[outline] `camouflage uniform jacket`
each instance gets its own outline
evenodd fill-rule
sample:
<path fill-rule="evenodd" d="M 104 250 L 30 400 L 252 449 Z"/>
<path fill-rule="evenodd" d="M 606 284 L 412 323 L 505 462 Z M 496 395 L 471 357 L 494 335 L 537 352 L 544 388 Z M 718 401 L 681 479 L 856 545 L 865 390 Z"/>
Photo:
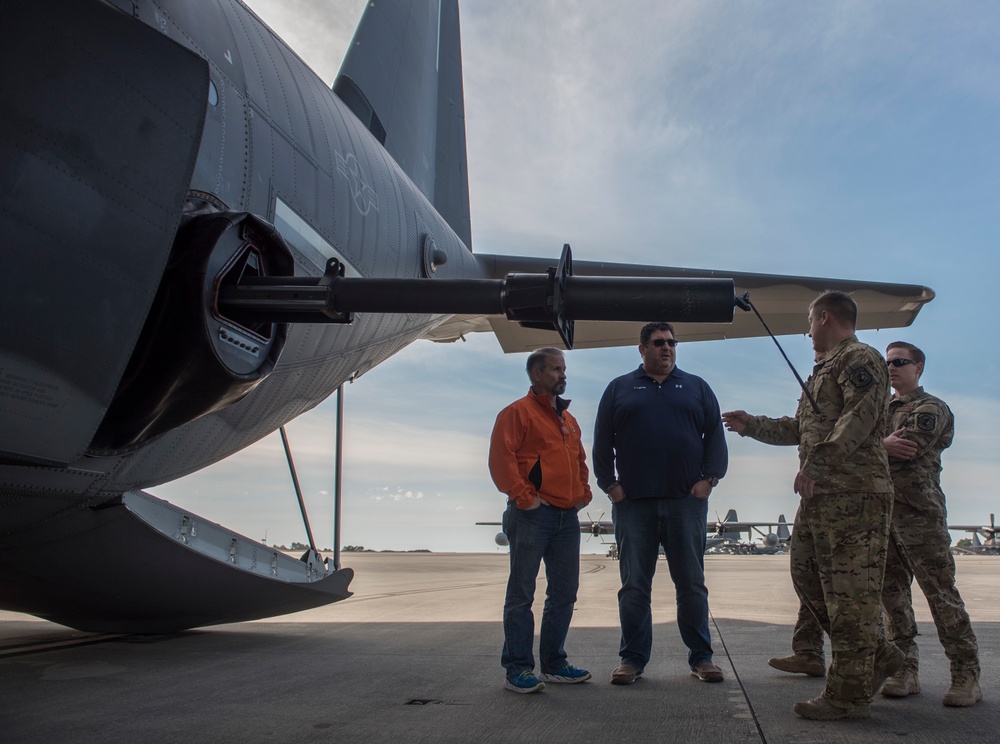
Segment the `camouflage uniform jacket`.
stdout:
<path fill-rule="evenodd" d="M 890 432 L 905 428 L 904 438 L 916 443 L 918 447 L 917 454 L 909 460 L 890 459 L 889 464 L 895 492 L 895 499 L 922 511 L 932 508 L 943 513 L 945 498 L 940 486 L 941 458 L 942 452 L 952 444 L 954 433 L 954 417 L 948 406 L 939 398 L 924 392 L 923 387 L 918 387 L 906 395 L 894 396 L 889 403 Z"/>
<path fill-rule="evenodd" d="M 776 419 L 752 415 L 742 435 L 770 444 L 799 446 L 800 471 L 815 480 L 815 494 L 853 492 L 892 493 L 892 487 L 883 440 L 886 434 L 889 379 L 885 361 L 878 351 L 852 336 L 837 344 L 821 362 L 816 365 L 806 385 L 820 409 L 817 414 L 805 394 L 800 397 L 795 417 Z"/>

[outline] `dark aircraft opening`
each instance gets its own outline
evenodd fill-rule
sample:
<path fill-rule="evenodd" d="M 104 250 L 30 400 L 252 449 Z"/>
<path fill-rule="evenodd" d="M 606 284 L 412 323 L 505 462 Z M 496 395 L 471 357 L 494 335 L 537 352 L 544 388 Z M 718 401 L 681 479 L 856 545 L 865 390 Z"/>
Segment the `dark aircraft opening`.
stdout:
<path fill-rule="evenodd" d="M 247 244 L 234 258 L 231 265 L 224 270 L 217 283 L 217 290 L 226 287 L 234 287 L 247 278 L 259 278 L 266 275 L 263 268 L 263 259 L 258 248 L 251 244 Z M 271 341 L 274 324 L 254 319 L 248 315 L 237 310 L 223 312 L 216 301 L 214 309 L 217 316 L 222 320 L 227 321 L 241 328 L 264 342 Z M 218 298 L 218 290 L 214 295 Z"/>
<path fill-rule="evenodd" d="M 387 133 L 379 117 L 358 85 L 349 77 L 342 75 L 335 80 L 332 90 L 348 107 L 376 138 L 380 144 L 385 145 Z"/>
<path fill-rule="evenodd" d="M 250 213 L 212 212 L 203 203 L 196 214 L 191 212 L 178 231 L 157 295 L 118 389 L 90 446 L 93 453 L 118 452 L 136 447 L 153 438 L 241 400 L 267 377 L 277 362 L 286 337 L 287 324 L 247 318 L 237 310 L 220 315 L 217 298 L 221 287 L 248 278 L 291 278 L 294 273 L 294 258 L 275 227 Z"/>

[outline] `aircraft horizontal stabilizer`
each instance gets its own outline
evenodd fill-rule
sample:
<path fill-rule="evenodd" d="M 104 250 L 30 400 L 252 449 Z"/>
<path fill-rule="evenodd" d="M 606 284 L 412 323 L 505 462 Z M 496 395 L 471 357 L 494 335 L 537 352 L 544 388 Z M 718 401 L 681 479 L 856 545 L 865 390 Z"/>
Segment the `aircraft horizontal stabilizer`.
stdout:
<path fill-rule="evenodd" d="M 822 290 L 835 289 L 851 293 L 859 307 L 858 330 L 909 326 L 920 309 L 934 298 L 934 291 L 924 286 L 864 281 L 732 272 L 574 260 L 574 278 L 599 277 L 671 278 L 680 281 L 732 278 L 736 296 L 749 291 L 751 300 L 776 335 L 806 334 L 808 305 Z M 634 345 L 643 323 L 653 320 L 666 320 L 674 323 L 677 337 L 685 342 L 766 336 L 766 331 L 753 313 L 738 313 L 729 321 L 690 321 L 668 312 L 659 315 L 650 314 L 641 321 L 625 322 L 618 320 L 576 320 L 574 348 L 597 348 Z M 559 346 L 559 337 L 554 333 L 511 323 L 501 315 L 478 316 L 468 315 L 452 318 L 423 336 L 427 339 L 441 342 L 454 341 L 468 333 L 493 330 L 505 352 L 523 352 L 546 346 Z M 552 261 L 540 258 L 478 254 L 475 260 L 485 266 L 487 274 L 499 277 L 518 272 L 544 272 Z"/>

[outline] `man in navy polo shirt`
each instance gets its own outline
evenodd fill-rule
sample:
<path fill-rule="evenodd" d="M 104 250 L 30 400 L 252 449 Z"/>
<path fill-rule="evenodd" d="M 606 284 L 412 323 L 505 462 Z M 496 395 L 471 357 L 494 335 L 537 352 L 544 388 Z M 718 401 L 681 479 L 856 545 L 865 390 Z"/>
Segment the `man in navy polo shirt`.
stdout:
<path fill-rule="evenodd" d="M 676 343 L 671 323 L 655 322 L 641 328 L 639 349 L 643 364 L 636 370 L 610 381 L 600 403 L 595 424 L 593 464 L 597 482 L 611 499 L 622 585 L 618 595 L 621 629 L 620 664 L 612 673 L 611 684 L 630 684 L 641 677 L 652 649 L 651 590 L 659 549 L 662 545 L 676 592 L 678 628 L 689 651 L 688 660 L 692 675 L 706 682 L 722 682 L 722 670 L 714 664 L 708 618 L 708 593 L 704 580 L 704 557 L 709 494 L 728 469 L 728 453 L 718 400 L 705 380 L 676 368 Z"/>

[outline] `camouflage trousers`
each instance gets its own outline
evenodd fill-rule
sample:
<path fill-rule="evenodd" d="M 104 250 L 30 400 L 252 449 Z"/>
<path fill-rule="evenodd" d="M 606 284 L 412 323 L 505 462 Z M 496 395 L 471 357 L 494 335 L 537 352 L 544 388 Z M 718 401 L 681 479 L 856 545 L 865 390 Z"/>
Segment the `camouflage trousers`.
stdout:
<path fill-rule="evenodd" d="M 917 630 L 912 603 L 911 584 L 915 577 L 928 602 L 940 641 L 950 662 L 952 673 L 970 672 L 979 673 L 978 645 L 963 601 L 955 584 L 956 568 L 950 549 L 951 538 L 947 529 L 946 511 L 936 504 L 923 509 L 916 509 L 905 502 L 894 503 L 882 598 L 888 616 L 890 638 L 907 657 L 906 666 L 917 672 L 919 653 L 915 639 Z"/>
<path fill-rule="evenodd" d="M 806 605 L 800 602 L 799 609 L 793 631 L 792 642 L 792 648 L 795 655 L 815 658 L 824 661 L 824 630 L 816 618 Z M 883 608 L 879 615 L 879 622 L 877 636 L 879 645 L 890 639 L 887 629 L 889 619 Z"/>
<path fill-rule="evenodd" d="M 820 659 L 824 659 L 824 631 L 815 616 L 804 604 L 800 603 L 799 610 L 792 636 L 792 650 L 795 655 L 811 657 Z"/>
<path fill-rule="evenodd" d="M 837 493 L 816 495 L 801 501 L 795 520 L 790 549 L 790 562 L 792 582 L 803 605 L 830 637 L 832 660 L 826 678 L 825 697 L 842 705 L 864 705 L 872 701 L 874 655 L 880 643 L 881 591 L 886 558 L 892 499 L 892 493 Z"/>

